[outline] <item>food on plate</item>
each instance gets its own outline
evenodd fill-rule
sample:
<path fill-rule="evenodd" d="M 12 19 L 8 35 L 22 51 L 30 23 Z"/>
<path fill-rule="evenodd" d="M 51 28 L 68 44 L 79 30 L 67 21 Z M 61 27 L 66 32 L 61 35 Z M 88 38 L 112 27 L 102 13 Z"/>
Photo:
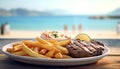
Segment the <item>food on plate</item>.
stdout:
<path fill-rule="evenodd" d="M 67 59 L 74 58 L 68 55 L 63 55 L 63 58 Z"/>
<path fill-rule="evenodd" d="M 68 54 L 69 53 L 67 48 L 60 46 L 55 46 L 58 50 L 59 48 L 59 51 L 63 54 Z"/>
<path fill-rule="evenodd" d="M 60 32 L 56 31 L 51 31 L 47 32 L 43 32 L 40 36 L 41 38 L 46 39 L 52 39 L 60 41 L 63 40 L 70 38 L 70 37 Z"/>
<path fill-rule="evenodd" d="M 49 42 L 45 40 L 38 37 L 36 38 L 38 42 L 49 45 L 51 46 L 52 44 Z"/>
<path fill-rule="evenodd" d="M 86 34 L 81 33 L 83 34 L 79 34 L 75 36 L 75 40 L 74 38 L 71 43 L 70 43 L 65 47 L 68 49 L 69 53 L 69 55 L 76 58 L 89 57 L 101 55 L 103 54 L 105 48 L 103 43 L 100 42 L 95 40 L 91 40 L 91 38 Z"/>
<path fill-rule="evenodd" d="M 47 40 L 40 37 L 38 37 L 37 36 L 36 41 L 30 40 L 22 40 L 21 42 L 13 44 L 12 47 L 13 48 L 7 48 L 7 51 L 12 54 L 22 56 L 26 56 L 40 58 L 45 58 L 52 59 L 50 58 L 58 59 L 62 59 L 77 58 L 91 57 L 95 56 L 102 55 L 105 49 L 105 48 L 104 44 L 100 42 L 95 40 L 91 40 L 91 38 L 86 34 L 79 34 L 73 39 L 69 38 L 65 40 L 59 41 L 52 38 L 53 39 L 47 39 Z"/>
<path fill-rule="evenodd" d="M 57 53 L 56 55 L 55 53 L 55 58 L 63 58 L 63 55 L 61 53 Z"/>
<path fill-rule="evenodd" d="M 46 49 L 42 49 L 38 52 L 43 55 L 46 54 L 47 50 Z"/>
<path fill-rule="evenodd" d="M 102 55 L 104 50 L 104 44 L 100 43 L 102 42 L 95 41 L 95 40 L 90 42 L 78 39 L 74 39 L 76 40 L 72 40 L 74 41 L 72 42 L 67 46 L 66 46 L 69 52 L 69 55 L 73 57 L 79 58 L 84 57 L 90 57 L 95 56 Z"/>
<path fill-rule="evenodd" d="M 57 46 L 61 45 L 59 46 L 65 46 L 71 42 L 71 39 L 70 38 L 62 41 L 57 41 L 52 39 L 48 40 L 47 41 Z"/>
<path fill-rule="evenodd" d="M 90 43 L 91 39 L 87 34 L 81 33 L 82 34 L 78 34 L 75 38 L 76 39 L 84 40 L 85 41 L 89 41 Z"/>
<path fill-rule="evenodd" d="M 61 46 L 65 46 L 72 41 L 71 40 L 70 38 L 65 40 L 59 42 L 59 43 Z"/>
<path fill-rule="evenodd" d="M 12 48 L 7 48 L 7 51 L 13 54 L 23 56 L 29 56 L 39 58 L 57 58 L 55 59 L 62 58 L 66 58 L 62 55 L 67 55 L 68 53 L 68 51 L 66 47 L 60 45 L 60 41 L 54 40 L 45 40 L 41 38 L 37 37 L 36 39 L 37 41 L 28 40 L 24 40 L 19 43 L 17 43 L 13 44 Z M 66 43 L 65 44 L 69 43 L 65 41 Z M 68 55 L 67 57 L 69 57 Z"/>
<path fill-rule="evenodd" d="M 23 51 L 17 51 L 19 52 L 14 52 L 11 54 L 20 55 L 28 55 Z"/>
<path fill-rule="evenodd" d="M 49 57 L 42 55 L 32 50 L 27 46 L 23 43 L 22 46 L 23 51 L 27 54 L 33 57 L 44 58 L 49 58 Z"/>
<path fill-rule="evenodd" d="M 64 46 L 68 45 L 71 41 L 71 39 L 67 39 L 67 40 L 60 41 L 52 40 L 46 40 L 55 46 L 60 52 L 61 50 L 61 53 L 66 54 L 68 54 L 68 51 Z M 63 46 L 63 47 L 62 48 L 62 46 Z"/>

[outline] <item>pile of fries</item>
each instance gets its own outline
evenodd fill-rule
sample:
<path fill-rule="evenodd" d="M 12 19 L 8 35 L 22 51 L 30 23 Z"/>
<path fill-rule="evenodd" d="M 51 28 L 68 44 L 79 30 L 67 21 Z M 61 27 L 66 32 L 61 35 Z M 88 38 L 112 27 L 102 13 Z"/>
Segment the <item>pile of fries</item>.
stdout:
<path fill-rule="evenodd" d="M 13 44 L 12 48 L 7 48 L 7 51 L 13 54 L 23 56 L 28 56 L 40 58 L 58 58 L 56 59 L 61 58 L 71 58 L 71 57 L 67 55 L 69 53 L 67 49 L 68 48 L 63 47 L 72 41 L 70 40 L 72 39 L 68 39 L 63 41 L 49 40 L 45 40 L 41 38 L 37 37 L 36 40 L 37 41 L 28 40 L 24 40 L 19 43 L 17 43 Z"/>

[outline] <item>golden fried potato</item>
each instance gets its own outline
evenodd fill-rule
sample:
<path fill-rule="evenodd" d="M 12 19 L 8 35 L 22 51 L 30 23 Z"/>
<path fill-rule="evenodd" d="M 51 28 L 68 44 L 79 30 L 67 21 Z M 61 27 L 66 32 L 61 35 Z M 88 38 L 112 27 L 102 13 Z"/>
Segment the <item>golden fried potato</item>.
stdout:
<path fill-rule="evenodd" d="M 39 42 L 35 42 L 30 40 L 24 40 L 23 43 L 28 46 L 31 47 L 32 46 L 36 47 L 35 46 L 42 48 L 44 48 L 48 50 L 53 50 L 54 48 L 54 46 L 47 44 L 48 43 L 44 44 Z"/>
<path fill-rule="evenodd" d="M 60 53 L 56 53 L 54 57 L 57 58 L 63 58 L 63 55 L 59 52 Z"/>
<path fill-rule="evenodd" d="M 17 51 L 19 52 L 13 52 L 12 54 L 18 55 L 22 56 L 27 54 L 23 51 Z"/>
<path fill-rule="evenodd" d="M 36 42 L 31 40 L 23 40 L 22 42 L 26 45 L 30 47 L 34 47 Z"/>
<path fill-rule="evenodd" d="M 13 49 L 14 52 L 22 50 L 22 45 L 15 45 L 14 44 Z"/>
<path fill-rule="evenodd" d="M 67 55 L 63 55 L 63 57 L 61 58 L 66 59 L 71 59 L 72 57 Z"/>
<path fill-rule="evenodd" d="M 39 54 L 33 51 L 23 43 L 23 47 L 22 45 L 23 52 L 24 51 L 29 55 L 33 57 L 42 58 L 50 58 L 48 57 L 47 57 L 41 54 Z"/>
<path fill-rule="evenodd" d="M 67 48 L 60 46 L 54 46 L 58 49 L 59 49 L 62 54 L 68 54 L 68 52 Z"/>
<path fill-rule="evenodd" d="M 7 48 L 7 51 L 11 53 L 13 52 L 13 48 Z"/>
<path fill-rule="evenodd" d="M 36 46 L 49 50 L 54 50 L 56 48 L 52 45 L 44 44 L 37 42 L 36 41 L 35 46 Z"/>
<path fill-rule="evenodd" d="M 60 46 L 59 42 L 56 40 L 51 40 L 53 39 L 49 40 L 46 40 L 55 46 Z"/>
<path fill-rule="evenodd" d="M 67 40 L 59 41 L 60 46 L 64 46 L 69 44 L 71 41 L 71 39 L 65 39 Z"/>
<path fill-rule="evenodd" d="M 39 53 L 39 51 L 38 47 L 34 47 L 33 51 L 36 51 L 34 52 Z"/>
<path fill-rule="evenodd" d="M 47 50 L 48 49 L 42 49 L 38 52 L 43 55 L 46 54 Z"/>
<path fill-rule="evenodd" d="M 45 54 L 45 56 L 50 57 L 52 58 L 55 52 L 55 50 L 51 50 Z"/>
<path fill-rule="evenodd" d="M 52 45 L 51 43 L 41 38 L 38 37 L 36 38 L 38 42 L 43 44 Z"/>

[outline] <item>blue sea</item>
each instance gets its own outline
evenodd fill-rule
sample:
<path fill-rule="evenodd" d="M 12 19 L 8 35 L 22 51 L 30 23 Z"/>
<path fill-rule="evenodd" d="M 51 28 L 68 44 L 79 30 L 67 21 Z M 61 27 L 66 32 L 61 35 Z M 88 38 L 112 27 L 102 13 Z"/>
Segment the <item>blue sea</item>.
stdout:
<path fill-rule="evenodd" d="M 0 16 L 0 25 L 6 22 L 9 23 L 10 26 L 12 30 L 31 30 L 35 31 L 33 30 L 37 31 L 50 30 L 62 30 L 60 31 L 64 30 L 64 25 L 67 25 L 69 30 L 71 30 L 73 25 L 77 28 L 75 29 L 78 30 L 79 25 L 82 25 L 83 30 L 116 30 L 117 23 L 120 21 L 120 19 L 90 19 L 89 16 L 84 16 L 74 15 L 72 16 Z"/>

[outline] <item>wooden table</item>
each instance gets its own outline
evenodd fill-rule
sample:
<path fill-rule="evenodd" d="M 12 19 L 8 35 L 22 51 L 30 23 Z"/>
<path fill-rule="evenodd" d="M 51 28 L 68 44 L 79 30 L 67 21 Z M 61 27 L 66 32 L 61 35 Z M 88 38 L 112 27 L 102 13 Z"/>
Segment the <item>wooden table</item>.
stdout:
<path fill-rule="evenodd" d="M 12 60 L 3 54 L 0 54 L 0 69 L 54 69 L 52 68 L 59 69 L 81 69 L 79 68 L 84 69 L 120 69 L 120 54 L 119 56 L 120 53 L 116 54 L 118 55 L 114 54 L 116 55 L 112 54 L 110 54 L 102 59 L 95 63 L 85 65 L 71 66 L 61 66 L 63 67 L 57 66 L 50 66 L 36 65 L 28 64 L 15 61 Z M 23 39 L 6 39 L 8 40 L 4 39 L 0 39 L 0 44 L 1 46 L 7 43 L 21 40 Z M 111 40 L 107 40 L 105 41 L 110 41 Z M 120 43 L 118 40 L 117 39 L 118 43 Z M 104 41 L 106 40 L 102 40 L 100 41 Z M 107 43 L 111 44 L 109 42 Z M 117 44 L 116 42 L 115 44 Z"/>

